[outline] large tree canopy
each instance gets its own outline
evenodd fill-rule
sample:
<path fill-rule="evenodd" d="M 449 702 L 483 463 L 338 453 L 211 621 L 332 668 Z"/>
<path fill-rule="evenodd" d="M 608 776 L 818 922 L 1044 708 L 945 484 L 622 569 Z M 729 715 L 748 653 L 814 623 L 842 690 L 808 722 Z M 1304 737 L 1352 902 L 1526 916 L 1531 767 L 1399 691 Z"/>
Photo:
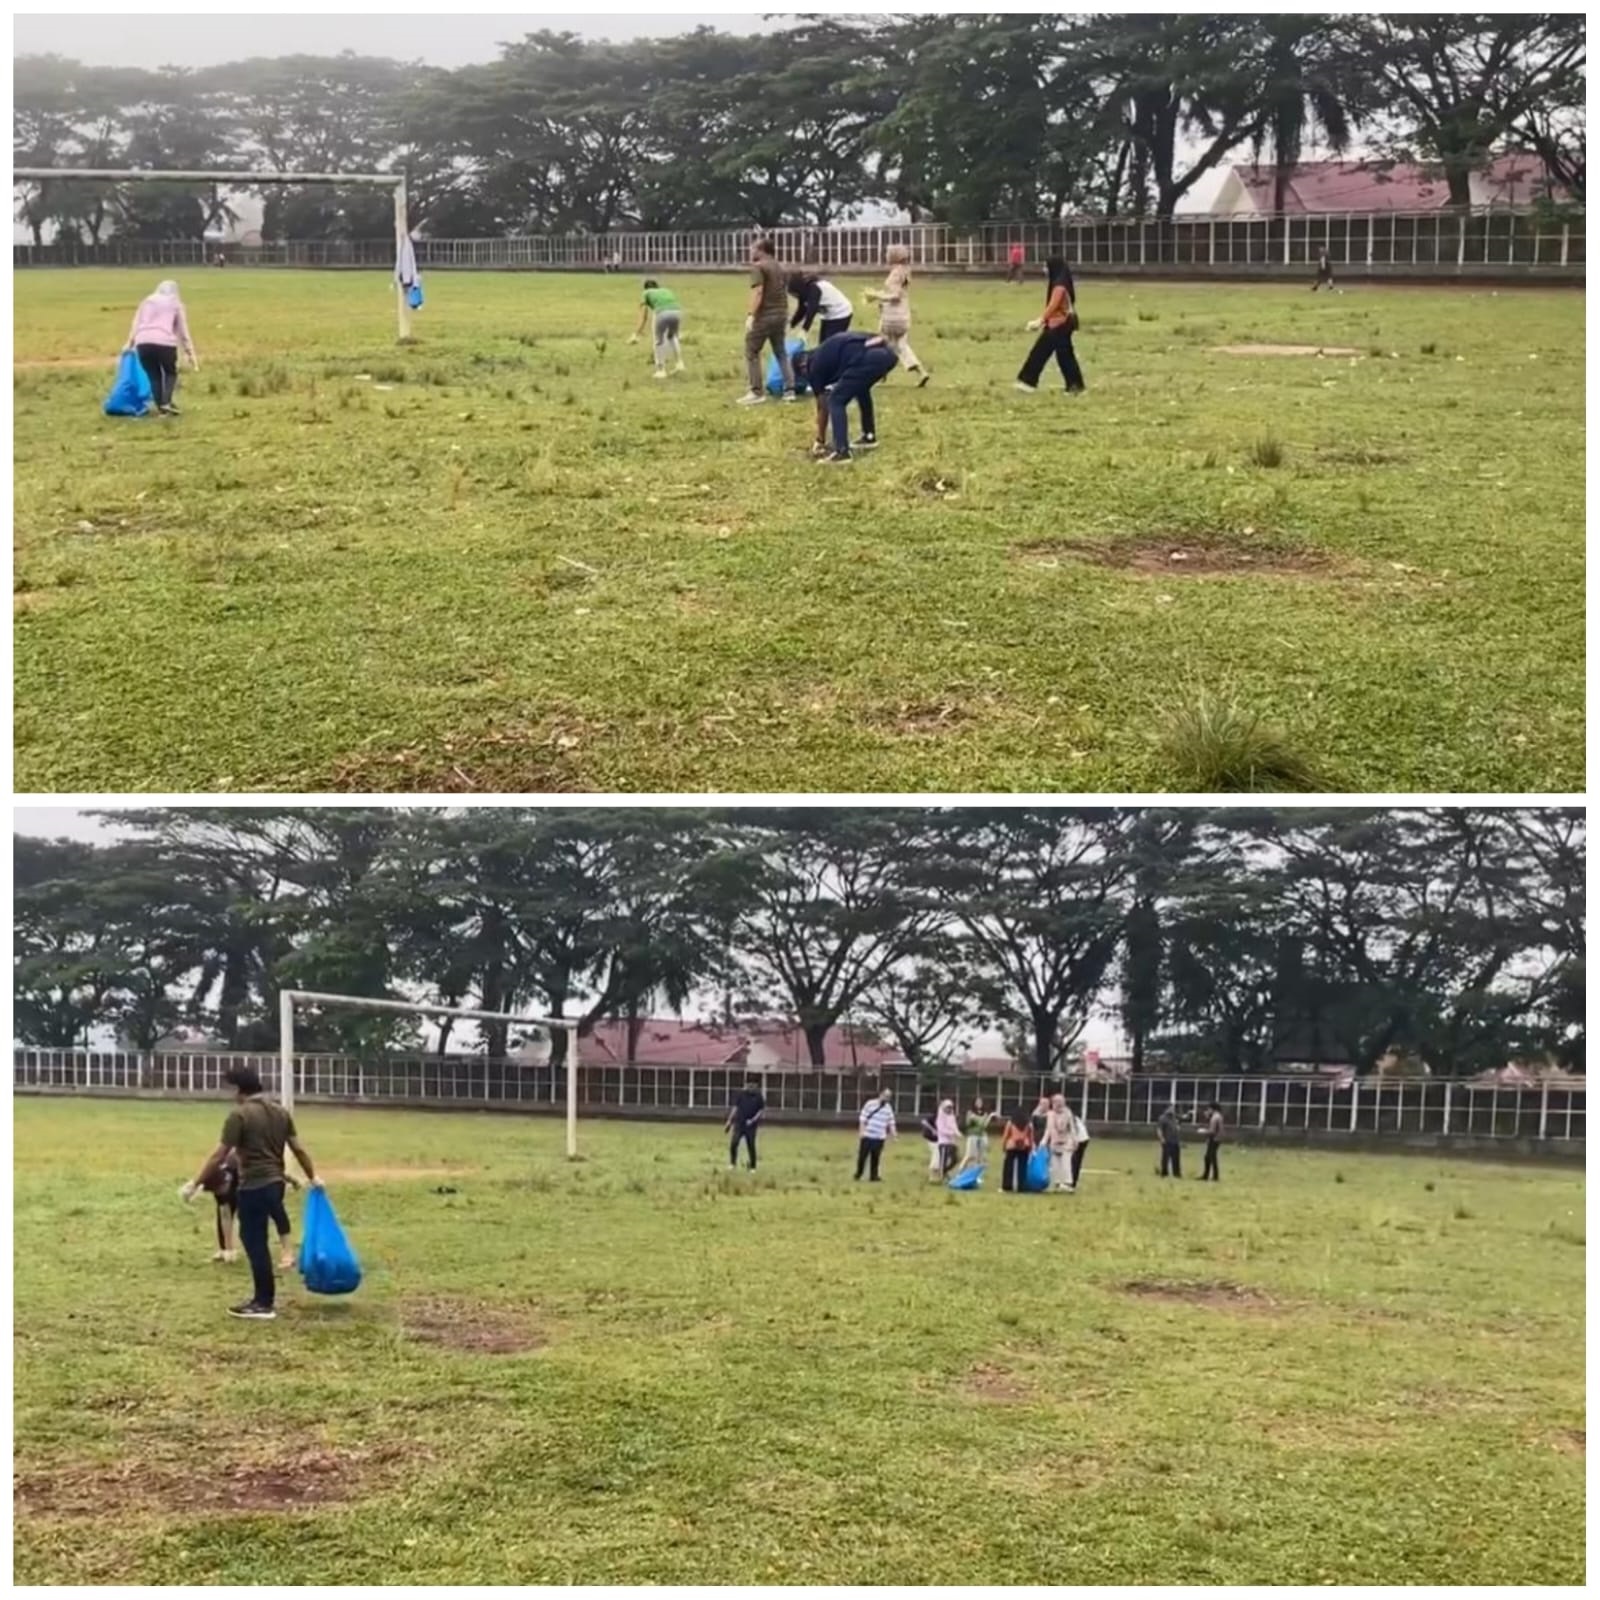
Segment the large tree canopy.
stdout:
<path fill-rule="evenodd" d="M 145 1049 L 180 1022 L 244 1048 L 274 1043 L 279 989 L 301 987 L 500 1011 L 531 1009 L 571 1019 L 580 1037 L 604 1019 L 623 1022 L 633 1045 L 656 1006 L 786 1022 L 802 1030 L 818 1064 L 830 1027 L 863 1024 L 921 1068 L 947 1064 L 981 1025 L 1000 1029 L 1032 1071 L 1057 1073 L 1091 1017 L 1120 1017 L 1141 1063 L 1172 1071 L 1267 1071 L 1287 1060 L 1342 1061 L 1368 1073 L 1396 1055 L 1448 1076 L 1540 1054 L 1579 1067 L 1584 1057 L 1585 842 L 1581 814 L 1567 810 L 1223 808 L 814 809 L 178 809 L 118 813 L 124 835 L 102 846 L 17 836 L 14 997 L 19 1039 L 62 1047 L 109 1029 Z M 308 1040 L 357 1052 L 416 1042 L 406 1022 L 352 1012 L 312 1020 Z M 496 1056 L 515 1042 L 505 1027 L 486 1026 L 476 1044 Z"/>
<path fill-rule="evenodd" d="M 610 43 L 543 29 L 504 44 L 497 60 L 452 71 L 367 56 L 255 58 L 200 70 L 98 69 L 50 55 L 15 62 L 14 160 L 25 166 L 263 167 L 281 171 L 405 171 L 416 223 L 436 236 L 728 226 L 828 225 L 880 204 L 955 224 L 1093 214 L 1167 214 L 1224 162 L 1267 154 L 1283 168 L 1307 152 L 1361 150 L 1431 162 L 1465 205 L 1472 174 L 1508 148 L 1528 150 L 1531 170 L 1581 198 L 1584 172 L 1585 25 L 1582 15 L 907 14 L 794 16 L 778 31 L 747 36 L 706 27 L 672 38 Z M 20 189 L 16 216 L 41 240 L 48 229 L 92 243 L 114 236 L 197 238 L 220 220 L 228 200 L 215 192 L 41 182 Z M 325 239 L 385 236 L 387 197 L 369 190 L 264 188 L 267 237 Z"/>

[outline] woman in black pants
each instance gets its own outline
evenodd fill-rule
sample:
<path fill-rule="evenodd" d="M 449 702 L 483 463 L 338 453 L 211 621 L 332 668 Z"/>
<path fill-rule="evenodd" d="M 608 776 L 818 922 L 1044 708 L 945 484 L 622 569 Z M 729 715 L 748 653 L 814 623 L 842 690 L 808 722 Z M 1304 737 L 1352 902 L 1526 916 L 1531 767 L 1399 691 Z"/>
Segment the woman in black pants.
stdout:
<path fill-rule="evenodd" d="M 135 351 L 150 383 L 156 409 L 164 416 L 176 416 L 175 395 L 180 347 L 187 354 L 192 368 L 198 372 L 199 363 L 176 282 L 164 279 L 140 304 L 135 313 L 126 347 Z"/>
<path fill-rule="evenodd" d="M 1063 377 L 1067 393 L 1082 393 L 1086 385 L 1072 345 L 1072 335 L 1078 324 L 1075 302 L 1075 286 L 1065 259 L 1053 256 L 1047 263 L 1049 286 L 1045 311 L 1040 318 L 1028 324 L 1029 330 L 1039 334 L 1017 377 L 1016 389 L 1035 394 L 1048 361 L 1053 356 Z"/>

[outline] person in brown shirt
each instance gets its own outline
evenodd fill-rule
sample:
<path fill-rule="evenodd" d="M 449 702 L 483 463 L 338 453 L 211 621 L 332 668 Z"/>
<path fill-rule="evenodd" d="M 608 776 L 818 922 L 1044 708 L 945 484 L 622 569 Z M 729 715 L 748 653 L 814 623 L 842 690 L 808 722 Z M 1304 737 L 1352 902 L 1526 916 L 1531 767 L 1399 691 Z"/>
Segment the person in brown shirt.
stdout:
<path fill-rule="evenodd" d="M 227 1082 L 236 1090 L 236 1105 L 224 1122 L 220 1141 L 187 1191 L 208 1188 L 215 1171 L 236 1155 L 239 1172 L 237 1200 L 239 1238 L 251 1265 L 254 1287 L 253 1299 L 229 1308 L 229 1314 L 247 1320 L 272 1320 L 275 1316 L 275 1277 L 267 1233 L 275 1214 L 282 1211 L 286 1178 L 285 1149 L 291 1150 L 312 1188 L 321 1188 L 308 1152 L 300 1142 L 291 1114 L 265 1094 L 259 1074 L 254 1067 L 236 1067 L 227 1074 Z"/>
<path fill-rule="evenodd" d="M 751 292 L 746 325 L 745 351 L 747 366 L 748 391 L 738 403 L 746 406 L 767 402 L 761 367 L 764 349 L 770 345 L 778 364 L 783 386 L 782 400 L 792 402 L 798 399 L 794 369 L 787 347 L 788 309 L 788 273 L 777 261 L 772 240 L 761 237 L 752 246 Z"/>

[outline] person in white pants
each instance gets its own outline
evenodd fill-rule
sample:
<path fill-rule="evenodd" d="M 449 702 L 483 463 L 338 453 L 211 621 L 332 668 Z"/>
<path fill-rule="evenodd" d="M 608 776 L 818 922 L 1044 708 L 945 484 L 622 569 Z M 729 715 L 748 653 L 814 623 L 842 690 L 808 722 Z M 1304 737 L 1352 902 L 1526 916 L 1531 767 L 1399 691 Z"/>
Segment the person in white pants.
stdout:
<path fill-rule="evenodd" d="M 1046 1121 L 1045 1144 L 1050 1153 L 1050 1179 L 1052 1188 L 1057 1192 L 1074 1192 L 1072 1161 L 1077 1142 L 1075 1117 L 1067 1106 L 1063 1095 L 1055 1094 L 1051 1099 Z"/>
<path fill-rule="evenodd" d="M 893 245 L 887 251 L 888 271 L 883 291 L 866 291 L 866 299 L 880 307 L 879 332 L 908 372 L 917 375 L 920 387 L 926 385 L 931 375 L 922 365 L 909 343 L 911 321 L 909 249 L 903 245 Z"/>

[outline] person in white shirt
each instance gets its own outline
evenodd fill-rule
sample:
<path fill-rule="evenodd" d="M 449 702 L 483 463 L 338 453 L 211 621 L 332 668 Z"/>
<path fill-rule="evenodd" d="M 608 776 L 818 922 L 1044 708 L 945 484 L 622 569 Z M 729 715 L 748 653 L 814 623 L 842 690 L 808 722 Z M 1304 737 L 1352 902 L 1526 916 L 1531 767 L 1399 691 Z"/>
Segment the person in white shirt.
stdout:
<path fill-rule="evenodd" d="M 889 1090 L 885 1090 L 865 1103 L 859 1117 L 859 1140 L 857 1162 L 854 1176 L 857 1181 L 870 1169 L 869 1182 L 880 1182 L 879 1165 L 886 1142 L 896 1137 L 895 1119 Z"/>
<path fill-rule="evenodd" d="M 796 299 L 797 306 L 789 324 L 791 328 L 800 327 L 803 332 L 809 332 L 815 319 L 821 316 L 818 345 L 832 336 L 849 330 L 853 316 L 853 304 L 827 279 L 796 272 L 787 279 L 788 292 Z"/>
<path fill-rule="evenodd" d="M 1050 1179 L 1052 1188 L 1058 1192 L 1073 1192 L 1074 1184 L 1072 1169 L 1073 1156 L 1076 1146 L 1076 1125 L 1073 1113 L 1068 1109 L 1064 1095 L 1052 1095 L 1046 1119 L 1045 1144 L 1050 1153 Z"/>

